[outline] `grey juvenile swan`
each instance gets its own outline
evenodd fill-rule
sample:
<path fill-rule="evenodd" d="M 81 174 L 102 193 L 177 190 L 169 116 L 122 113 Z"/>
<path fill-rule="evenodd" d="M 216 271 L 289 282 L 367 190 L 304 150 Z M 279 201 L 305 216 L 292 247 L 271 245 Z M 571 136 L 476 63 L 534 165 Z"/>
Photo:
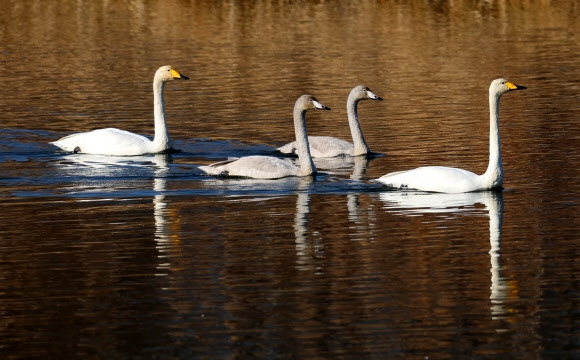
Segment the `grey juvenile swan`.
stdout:
<path fill-rule="evenodd" d="M 313 162 L 310 154 L 305 119 L 306 111 L 311 109 L 326 110 L 331 110 L 316 100 L 312 95 L 303 95 L 296 102 L 294 108 L 294 124 L 296 139 L 299 166 L 294 165 L 290 160 L 267 156 L 251 156 L 219 162 L 206 166 L 200 166 L 199 169 L 211 175 L 246 177 L 260 179 L 274 179 L 292 176 L 308 176 L 316 173 L 316 168 Z"/>
<path fill-rule="evenodd" d="M 342 156 L 353 156 L 366 155 L 371 152 L 363 136 L 358 117 L 357 108 L 359 101 L 369 99 L 382 101 L 383 99 L 375 94 L 367 87 L 363 85 L 358 85 L 351 90 L 347 100 L 347 112 L 353 143 L 338 138 L 326 136 L 308 136 L 310 148 L 311 156 L 315 158 L 320 158 Z M 292 142 L 276 149 L 279 151 L 286 154 L 296 153 L 296 142 Z"/>

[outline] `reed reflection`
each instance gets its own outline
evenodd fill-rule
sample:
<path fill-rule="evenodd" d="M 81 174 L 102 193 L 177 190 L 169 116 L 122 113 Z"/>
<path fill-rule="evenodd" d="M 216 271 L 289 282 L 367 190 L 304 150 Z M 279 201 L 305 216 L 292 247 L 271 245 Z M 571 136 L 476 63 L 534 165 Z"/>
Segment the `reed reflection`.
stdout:
<path fill-rule="evenodd" d="M 380 198 L 384 203 L 384 208 L 402 215 L 415 215 L 419 213 L 429 213 L 444 214 L 448 213 L 477 214 L 473 206 L 478 203 L 484 205 L 489 217 L 490 251 L 489 250 L 491 264 L 490 269 L 491 274 L 490 299 L 490 311 L 492 320 L 505 320 L 509 321 L 514 312 L 509 307 L 508 301 L 517 298 L 517 284 L 511 282 L 502 274 L 501 255 L 501 247 L 503 216 L 504 203 L 502 193 L 488 191 L 457 194 L 428 193 L 414 192 L 391 192 L 380 193 Z M 498 327 L 497 331 L 506 330 Z"/>

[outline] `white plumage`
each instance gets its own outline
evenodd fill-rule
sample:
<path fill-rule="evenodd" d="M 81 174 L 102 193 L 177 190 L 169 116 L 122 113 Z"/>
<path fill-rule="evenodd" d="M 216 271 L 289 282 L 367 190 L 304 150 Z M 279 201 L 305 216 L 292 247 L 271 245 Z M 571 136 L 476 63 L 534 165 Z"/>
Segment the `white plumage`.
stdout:
<path fill-rule="evenodd" d="M 72 134 L 50 143 L 68 152 L 105 155 L 130 156 L 162 152 L 171 149 L 173 144 L 167 128 L 165 117 L 163 93 L 165 82 L 175 79 L 190 79 L 181 74 L 170 66 L 163 66 L 156 71 L 153 83 L 154 99 L 154 112 L 155 134 L 153 142 L 146 137 L 126 131 L 114 128 L 99 129 L 94 131 Z"/>
<path fill-rule="evenodd" d="M 504 79 L 497 79 L 491 82 L 489 90 L 490 118 L 490 145 L 489 164 L 486 172 L 481 176 L 462 169 L 438 166 L 420 167 L 412 170 L 390 173 L 375 180 L 395 189 L 419 190 L 432 192 L 453 193 L 459 193 L 486 190 L 502 187 L 503 179 L 503 168 L 501 154 L 501 148 L 499 128 L 499 105 L 501 95 L 512 90 L 526 89 L 525 87 L 516 85 Z"/>

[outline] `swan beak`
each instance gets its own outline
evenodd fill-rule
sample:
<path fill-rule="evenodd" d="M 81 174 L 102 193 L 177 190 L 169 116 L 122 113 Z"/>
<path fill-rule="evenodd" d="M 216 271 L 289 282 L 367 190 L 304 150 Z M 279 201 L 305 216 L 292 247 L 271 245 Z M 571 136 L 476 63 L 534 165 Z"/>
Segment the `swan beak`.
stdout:
<path fill-rule="evenodd" d="M 315 109 L 320 110 L 331 110 L 330 108 L 322 104 L 317 101 L 313 100 L 313 103 L 315 107 Z"/>
<path fill-rule="evenodd" d="M 178 79 L 189 80 L 189 77 L 186 76 L 181 74 L 177 71 L 173 69 L 170 70 L 170 71 L 174 79 Z"/>
<path fill-rule="evenodd" d="M 520 90 L 527 89 L 525 88 L 527 87 L 514 84 L 513 83 L 508 81 L 507 83 L 506 81 L 506 86 L 507 86 L 509 90 Z"/>
<path fill-rule="evenodd" d="M 368 95 L 371 100 L 375 100 L 382 101 L 384 100 L 379 96 L 378 96 L 372 92 L 370 91 L 369 90 Z"/>

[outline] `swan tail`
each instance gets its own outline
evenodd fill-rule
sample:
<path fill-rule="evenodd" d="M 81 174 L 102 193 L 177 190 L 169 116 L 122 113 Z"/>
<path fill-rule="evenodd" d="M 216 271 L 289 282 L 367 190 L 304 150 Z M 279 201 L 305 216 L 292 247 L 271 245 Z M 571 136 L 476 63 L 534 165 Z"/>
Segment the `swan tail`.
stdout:
<path fill-rule="evenodd" d="M 225 172 L 227 175 L 227 171 L 211 166 L 213 165 L 210 165 L 206 166 L 200 166 L 197 168 L 209 175 L 218 175 L 216 176 L 223 175 Z"/>
<path fill-rule="evenodd" d="M 63 137 L 58 140 L 48 143 L 60 148 L 61 149 L 68 152 L 80 152 L 80 149 L 75 138 L 80 134 L 76 133 L 78 134 L 73 134 Z"/>
<path fill-rule="evenodd" d="M 296 152 L 296 146 L 295 142 L 291 142 L 276 149 L 276 151 L 277 151 L 284 154 L 295 154 Z"/>
<path fill-rule="evenodd" d="M 223 166 L 231 163 L 239 159 L 235 157 L 231 157 L 226 160 L 225 160 L 208 165 L 204 166 L 199 166 L 198 168 L 206 173 L 210 175 L 226 176 L 230 175 L 228 171 L 221 168 Z"/>

